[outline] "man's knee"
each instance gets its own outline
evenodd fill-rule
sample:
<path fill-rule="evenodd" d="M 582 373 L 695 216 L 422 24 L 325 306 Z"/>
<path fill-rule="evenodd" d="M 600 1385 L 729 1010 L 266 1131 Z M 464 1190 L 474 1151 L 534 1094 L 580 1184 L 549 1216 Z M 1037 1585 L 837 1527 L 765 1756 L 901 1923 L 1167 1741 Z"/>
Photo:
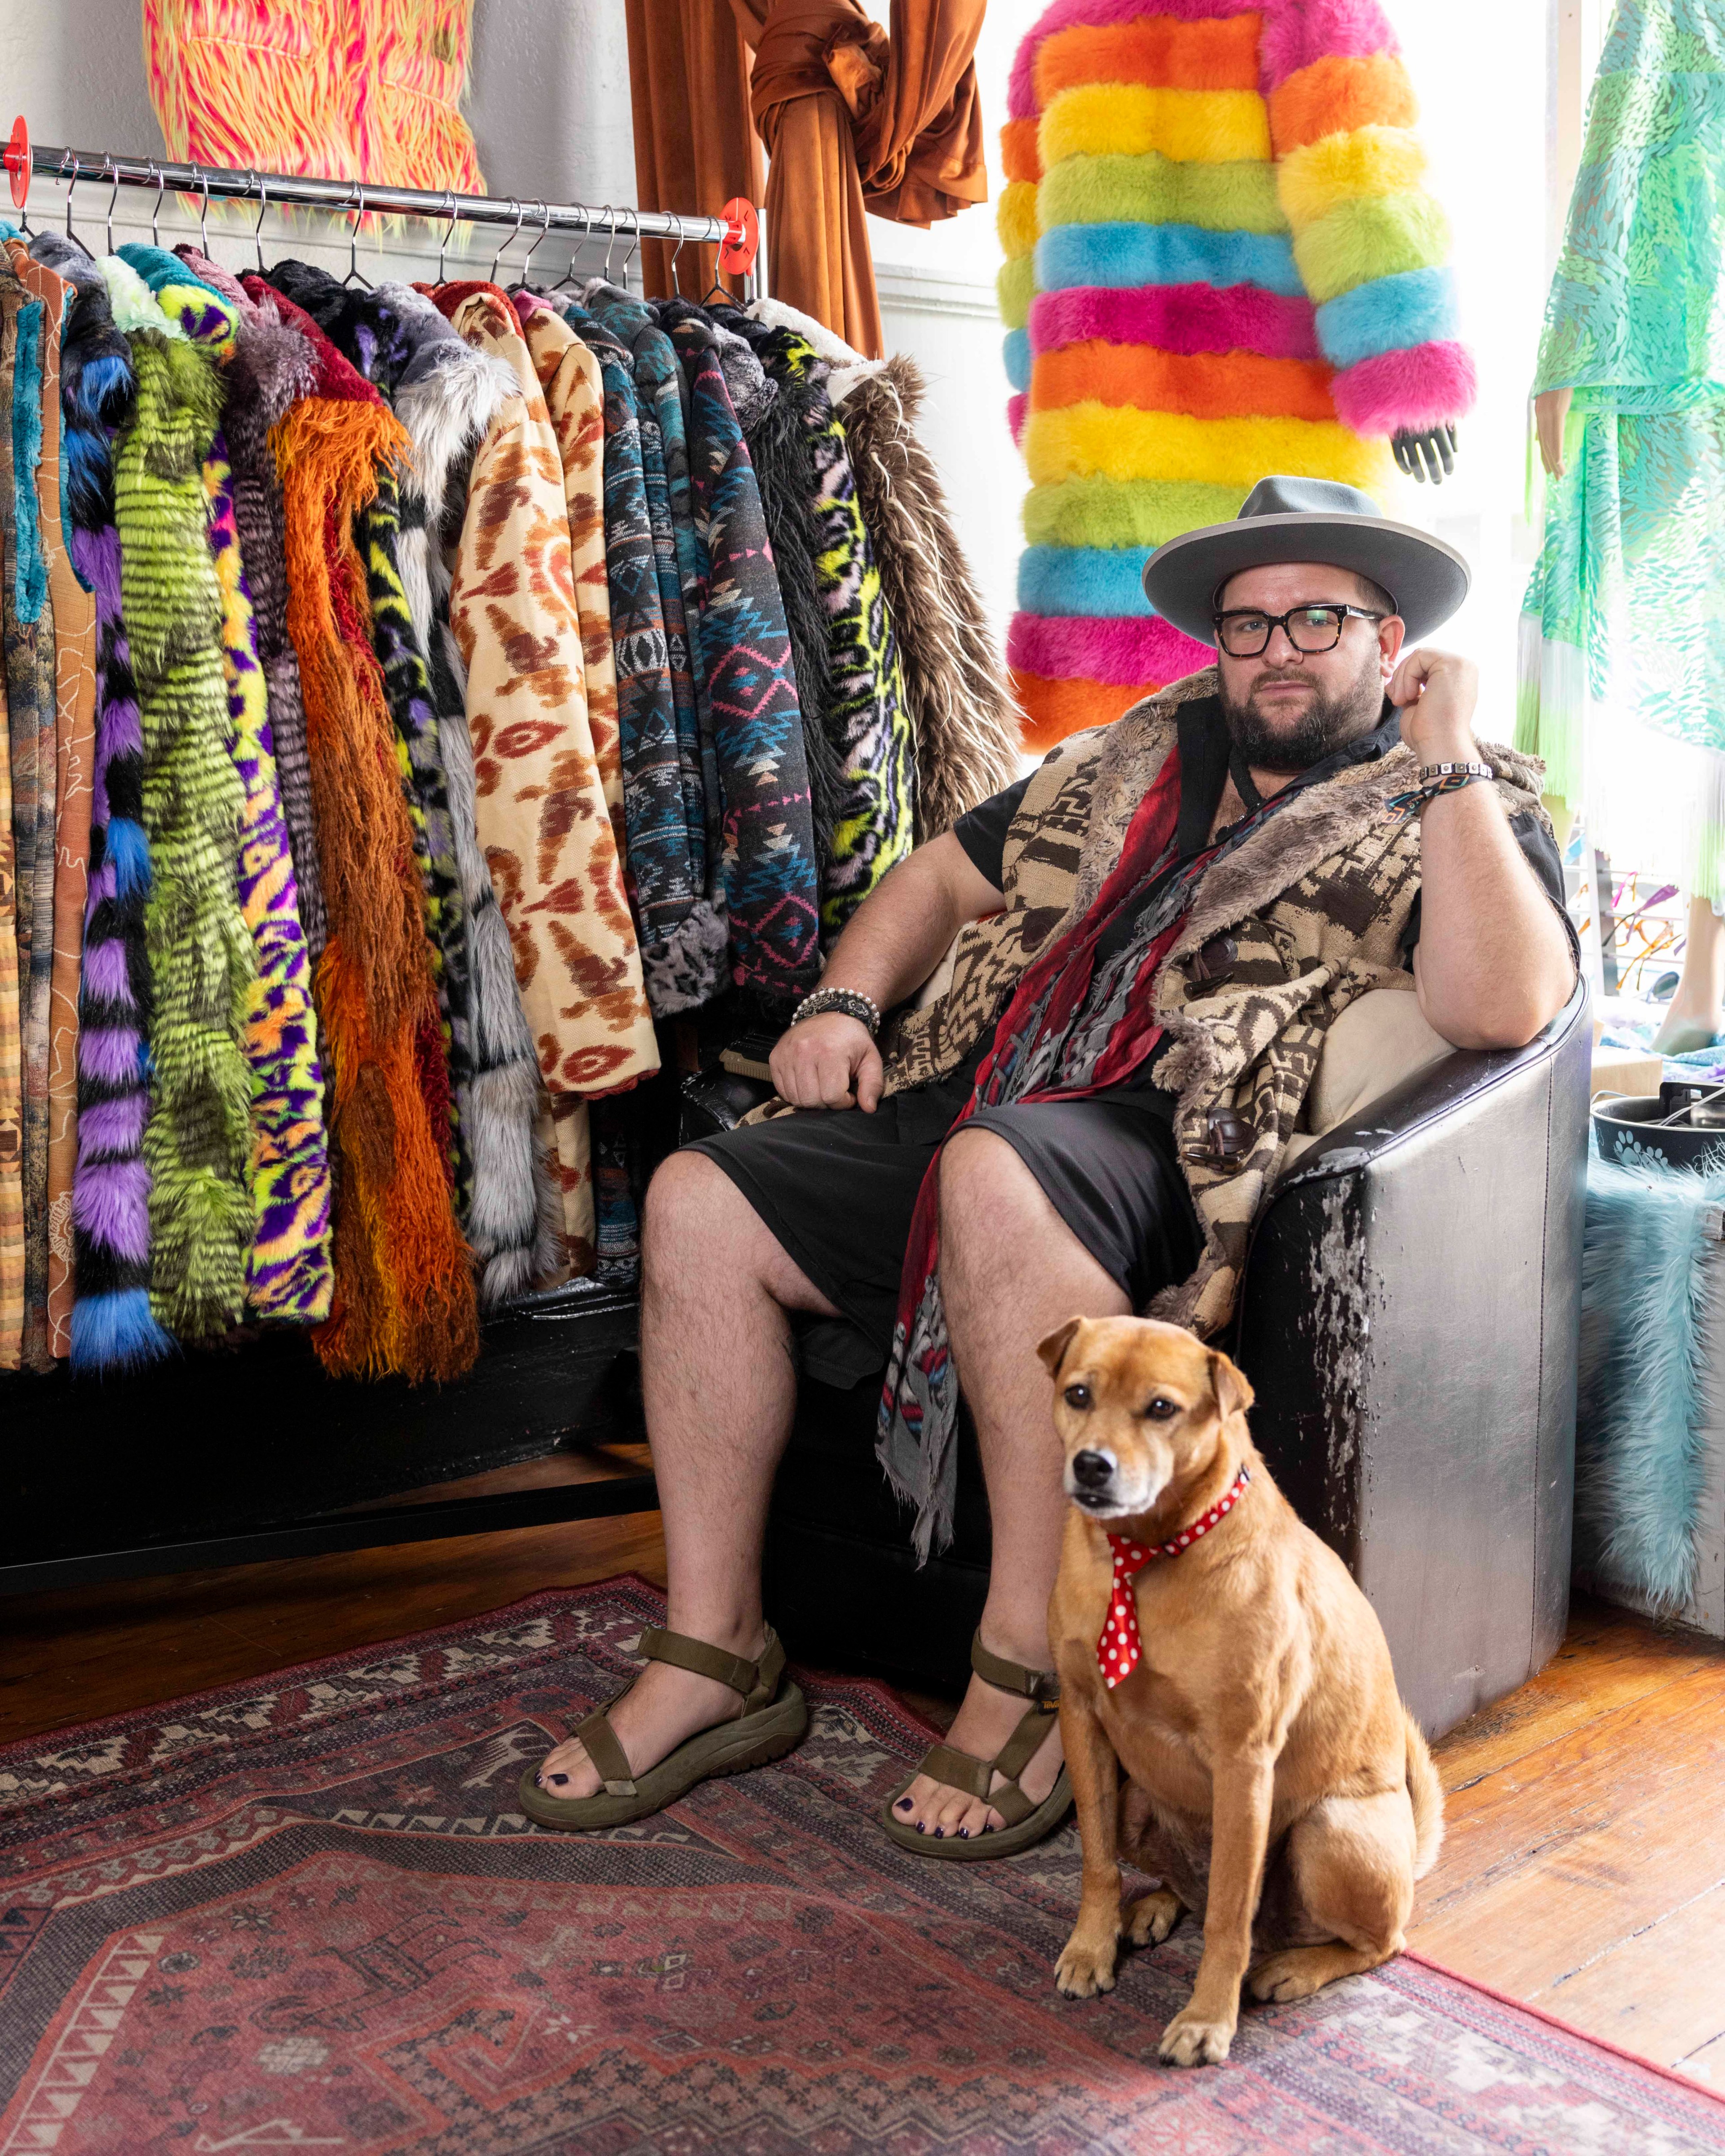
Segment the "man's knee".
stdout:
<path fill-rule="evenodd" d="M 1047 1201 L 1038 1182 L 1009 1141 L 986 1129 L 969 1129 L 955 1135 L 942 1149 L 938 1173 L 942 1235 L 964 1238 L 978 1233 L 998 1237 L 1008 1220 L 1018 1219 L 1027 1208 L 1046 1210 Z"/>
<path fill-rule="evenodd" d="M 669 1155 L 652 1177 L 644 1201 L 642 1220 L 642 1256 L 644 1267 L 660 1281 L 700 1263 L 703 1254 L 736 1228 L 736 1207 L 745 1203 L 729 1177 L 711 1160 L 698 1152 L 681 1151 Z"/>

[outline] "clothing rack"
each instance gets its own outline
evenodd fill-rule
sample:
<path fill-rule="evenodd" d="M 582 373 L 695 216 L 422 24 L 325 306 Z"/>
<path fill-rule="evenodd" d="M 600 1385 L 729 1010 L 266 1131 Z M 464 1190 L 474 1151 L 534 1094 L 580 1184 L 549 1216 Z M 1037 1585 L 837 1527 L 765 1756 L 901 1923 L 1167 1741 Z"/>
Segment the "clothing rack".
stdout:
<path fill-rule="evenodd" d="M 141 1539 L 110 1522 L 81 1548 L 35 1558 L 0 1555 L 0 1596 L 187 1569 L 312 1555 L 649 1512 L 658 1504 L 654 1475 L 613 1454 L 608 1471 L 587 1481 L 408 1502 L 390 1502 L 374 1484 L 357 1505 L 334 1475 L 326 1497 L 276 1486 L 255 1463 L 223 1463 L 238 1484 L 242 1514 L 230 1524 L 177 1537 Z M 718 216 L 533 202 L 211 167 L 32 143 L 21 116 L 0 150 L 15 209 L 24 209 L 33 175 L 112 187 L 143 188 L 161 202 L 169 190 L 211 201 L 246 200 L 269 205 L 307 207 L 351 215 L 350 243 L 366 213 L 407 214 L 443 223 L 445 239 L 459 223 L 508 227 L 531 244 L 550 232 L 716 245 L 718 270 L 742 275 L 750 298 L 765 295 L 759 211 L 745 198 L 734 198 Z M 607 1450 L 643 1435 L 633 1371 L 638 1312 L 634 1296 L 585 1281 L 524 1296 L 490 1318 L 483 1374 L 497 1394 L 498 1419 L 541 1457 L 578 1430 Z M 313 1367 L 275 1363 L 264 1395 L 277 1454 L 314 1430 L 331 1464 L 371 1447 L 399 1464 L 429 1448 L 429 1486 L 475 1472 L 465 1429 L 475 1410 L 469 1381 L 440 1393 L 412 1394 L 397 1381 L 332 1389 Z M 228 1375 L 217 1357 L 130 1379 L 126 1409 L 157 1429 L 206 1427 L 222 1410 Z M 69 1388 L 64 1372 L 41 1380 L 40 1409 L 55 1419 L 55 1444 L 45 1458 L 76 1446 L 113 1389 Z M 407 1488 L 412 1477 L 399 1475 L 384 1488 Z M 518 1443 L 501 1464 L 522 1457 Z"/>
<path fill-rule="evenodd" d="M 220 199 L 258 202 L 260 218 L 270 205 L 311 208 L 359 219 L 368 213 L 413 216 L 443 223 L 448 234 L 461 223 L 506 226 L 533 244 L 555 230 L 583 239 L 627 237 L 634 247 L 643 239 L 717 246 L 719 271 L 742 275 L 748 299 L 766 296 L 761 211 L 745 198 L 732 198 L 717 216 L 605 205 L 599 207 L 492 197 L 201 165 L 30 142 L 26 121 L 19 116 L 0 155 L 0 164 L 9 176 L 13 205 L 24 210 L 33 174 L 66 181 L 73 189 L 80 181 L 149 190 L 161 201 L 168 191 L 198 196 L 204 205 Z"/>

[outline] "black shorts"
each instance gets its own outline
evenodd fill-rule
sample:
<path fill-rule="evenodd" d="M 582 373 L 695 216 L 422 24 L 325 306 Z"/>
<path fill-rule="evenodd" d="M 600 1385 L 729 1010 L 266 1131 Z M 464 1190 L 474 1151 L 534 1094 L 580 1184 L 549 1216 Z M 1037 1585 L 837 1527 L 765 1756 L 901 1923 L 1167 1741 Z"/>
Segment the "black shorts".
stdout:
<path fill-rule="evenodd" d="M 905 1252 L 921 1183 L 942 1143 L 911 1096 L 889 1096 L 872 1115 L 856 1110 L 803 1111 L 696 1142 L 691 1148 L 714 1160 L 737 1186 L 794 1262 L 886 1361 L 891 1348 Z M 1198 1263 L 1201 1235 L 1165 1113 L 1117 1096 L 979 1109 L 966 1126 L 990 1132 L 1012 1145 L 1075 1237 L 1141 1311 L 1160 1288 L 1187 1278 Z"/>

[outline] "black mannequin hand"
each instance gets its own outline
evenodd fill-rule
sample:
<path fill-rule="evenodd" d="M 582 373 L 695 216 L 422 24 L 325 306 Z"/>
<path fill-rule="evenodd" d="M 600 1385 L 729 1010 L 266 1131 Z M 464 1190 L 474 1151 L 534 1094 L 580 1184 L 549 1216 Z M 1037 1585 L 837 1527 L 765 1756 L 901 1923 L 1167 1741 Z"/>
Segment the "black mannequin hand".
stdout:
<path fill-rule="evenodd" d="M 1391 439 L 1396 465 L 1403 473 L 1421 483 L 1440 484 L 1453 471 L 1457 439 L 1455 426 L 1449 425 L 1418 432 L 1399 430 Z"/>

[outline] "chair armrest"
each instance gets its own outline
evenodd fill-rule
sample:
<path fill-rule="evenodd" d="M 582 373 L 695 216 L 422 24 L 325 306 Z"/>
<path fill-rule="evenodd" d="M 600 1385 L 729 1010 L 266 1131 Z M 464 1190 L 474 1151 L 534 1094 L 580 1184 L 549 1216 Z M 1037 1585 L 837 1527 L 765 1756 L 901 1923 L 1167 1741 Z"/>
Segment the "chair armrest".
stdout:
<path fill-rule="evenodd" d="M 1236 1319 L 1235 1352 L 1256 1393 L 1251 1429 L 1274 1476 L 1296 1511 L 1347 1562 L 1383 1621 L 1404 1693 L 1429 1730 L 1441 1729 L 1522 1680 L 1558 1643 L 1567 1605 L 1591 1026 L 1580 989 L 1550 1026 L 1524 1050 L 1456 1053 L 1394 1088 L 1315 1143 L 1280 1177 L 1255 1225 Z"/>

